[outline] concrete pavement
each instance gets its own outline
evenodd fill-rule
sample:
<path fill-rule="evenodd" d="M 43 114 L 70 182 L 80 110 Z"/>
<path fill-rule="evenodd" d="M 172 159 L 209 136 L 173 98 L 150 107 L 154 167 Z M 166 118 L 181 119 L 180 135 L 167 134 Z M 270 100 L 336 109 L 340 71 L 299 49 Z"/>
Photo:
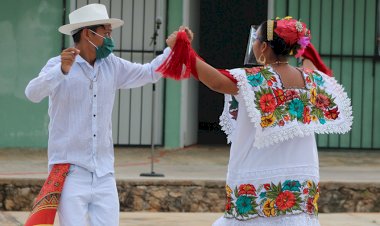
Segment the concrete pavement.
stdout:
<path fill-rule="evenodd" d="M 155 173 L 164 173 L 165 178 L 150 178 L 153 179 L 170 179 L 225 180 L 229 155 L 229 150 L 228 146 L 193 146 L 175 150 L 166 150 L 159 148 L 155 149 L 154 168 Z M 380 151 L 374 151 L 370 152 L 362 151 L 346 151 L 342 150 L 332 151 L 321 151 L 319 152 L 321 181 L 325 182 L 329 181 L 340 182 L 380 182 Z M 46 150 L 40 149 L 0 149 L 0 178 L 20 178 L 31 179 L 35 178 L 44 179 L 47 177 L 47 155 Z M 151 171 L 150 148 L 126 148 L 115 148 L 115 170 L 117 179 L 147 179 L 140 176 L 140 173 L 147 173 Z"/>
<path fill-rule="evenodd" d="M 139 180 L 175 180 L 180 179 L 195 180 L 225 180 L 229 153 L 227 146 L 193 146 L 184 149 L 170 150 L 156 149 L 154 161 L 154 172 L 165 174 L 165 178 L 154 178 L 140 177 L 140 173 L 150 172 L 151 168 L 150 148 L 115 148 L 115 162 L 116 178 L 120 180 L 128 179 Z M 363 151 L 345 151 L 341 150 L 333 151 L 325 151 L 321 150 L 319 154 L 320 162 L 321 181 L 346 182 L 380 182 L 380 151 L 367 152 Z M 45 149 L 0 149 L 0 178 L 46 179 L 47 175 L 47 154 Z M 146 226 L 150 225 L 159 226 L 204 226 L 209 225 L 223 213 L 168 213 L 146 212 L 121 212 L 120 225 L 125 226 Z M 328 214 L 324 213 L 320 215 L 321 226 L 380 226 L 380 213 L 348 213 Z M 0 212 L 0 226 L 17 226 L 22 225 L 29 213 L 25 212 Z"/>
<path fill-rule="evenodd" d="M 209 226 L 218 218 L 223 214 L 221 213 L 168 213 L 146 212 L 122 212 L 120 216 L 120 226 Z M 380 213 L 340 213 L 336 214 L 320 214 L 319 217 L 321 226 L 380 226 Z M 0 212 L 0 226 L 21 226 L 26 219 L 29 213 L 25 212 Z M 54 225 L 59 226 L 58 222 L 54 224 Z"/>

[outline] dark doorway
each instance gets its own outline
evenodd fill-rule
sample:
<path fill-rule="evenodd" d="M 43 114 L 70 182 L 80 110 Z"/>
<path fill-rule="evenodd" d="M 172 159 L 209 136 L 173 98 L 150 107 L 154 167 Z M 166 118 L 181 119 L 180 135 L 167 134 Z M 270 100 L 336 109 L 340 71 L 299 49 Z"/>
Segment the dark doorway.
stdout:
<path fill-rule="evenodd" d="M 250 25 L 257 25 L 267 19 L 268 4 L 266 0 L 202 0 L 200 3 L 200 48 L 199 53 L 208 63 L 217 68 L 229 69 L 243 67 L 244 57 L 250 29 Z M 207 87 L 200 83 L 199 88 L 199 111 L 198 115 L 199 119 L 198 140 L 198 144 L 226 144 L 226 138 L 219 125 L 219 117 L 223 108 L 224 96 L 208 89 Z"/>

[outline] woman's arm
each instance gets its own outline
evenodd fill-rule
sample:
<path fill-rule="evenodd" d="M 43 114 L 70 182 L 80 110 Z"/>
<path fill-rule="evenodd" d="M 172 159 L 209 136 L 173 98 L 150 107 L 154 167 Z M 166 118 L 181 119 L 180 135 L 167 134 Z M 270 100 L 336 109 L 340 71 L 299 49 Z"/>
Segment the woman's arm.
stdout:
<path fill-rule="evenodd" d="M 238 91 L 237 85 L 232 80 L 221 73 L 216 69 L 199 58 L 196 58 L 196 69 L 198 76 L 199 80 L 212 90 L 220 93 L 236 95 Z M 166 42 L 169 47 L 173 49 L 177 36 L 178 31 L 174 31 L 167 39 Z M 186 33 L 191 43 L 193 38 L 193 34 L 191 30 L 186 27 L 182 26 L 178 29 L 181 31 L 184 30 Z"/>
<path fill-rule="evenodd" d="M 235 95 L 237 94 L 238 90 L 237 84 L 236 84 L 227 77 L 225 76 L 216 69 L 205 62 L 197 58 L 196 64 L 196 68 L 198 75 L 199 80 L 208 87 L 212 90 L 221 93 Z"/>

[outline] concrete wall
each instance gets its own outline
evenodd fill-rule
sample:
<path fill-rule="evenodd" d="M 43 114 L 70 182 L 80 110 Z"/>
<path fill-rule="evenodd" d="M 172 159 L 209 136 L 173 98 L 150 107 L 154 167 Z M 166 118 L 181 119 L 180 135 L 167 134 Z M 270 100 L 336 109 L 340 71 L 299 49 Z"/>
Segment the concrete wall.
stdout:
<path fill-rule="evenodd" d="M 226 200 L 225 185 L 225 181 L 183 180 L 120 180 L 117 183 L 121 211 L 190 212 L 219 212 L 224 211 Z M 347 183 L 325 182 L 320 184 L 319 213 L 326 213 L 349 212 L 380 212 L 380 183 Z M 9 179 L 2 179 L 0 182 L 0 210 L 13 211 L 29 211 L 34 199 L 37 195 L 44 181 L 43 180 Z"/>

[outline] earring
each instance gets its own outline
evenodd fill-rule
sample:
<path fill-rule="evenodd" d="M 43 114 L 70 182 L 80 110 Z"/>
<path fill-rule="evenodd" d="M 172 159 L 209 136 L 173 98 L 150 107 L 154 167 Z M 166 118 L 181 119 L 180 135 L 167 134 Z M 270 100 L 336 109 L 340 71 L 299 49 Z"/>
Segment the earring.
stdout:
<path fill-rule="evenodd" d="M 264 55 L 262 54 L 264 53 L 262 53 L 259 58 L 258 60 L 258 64 L 259 63 L 263 65 L 265 65 L 266 61 L 266 59 Z"/>

